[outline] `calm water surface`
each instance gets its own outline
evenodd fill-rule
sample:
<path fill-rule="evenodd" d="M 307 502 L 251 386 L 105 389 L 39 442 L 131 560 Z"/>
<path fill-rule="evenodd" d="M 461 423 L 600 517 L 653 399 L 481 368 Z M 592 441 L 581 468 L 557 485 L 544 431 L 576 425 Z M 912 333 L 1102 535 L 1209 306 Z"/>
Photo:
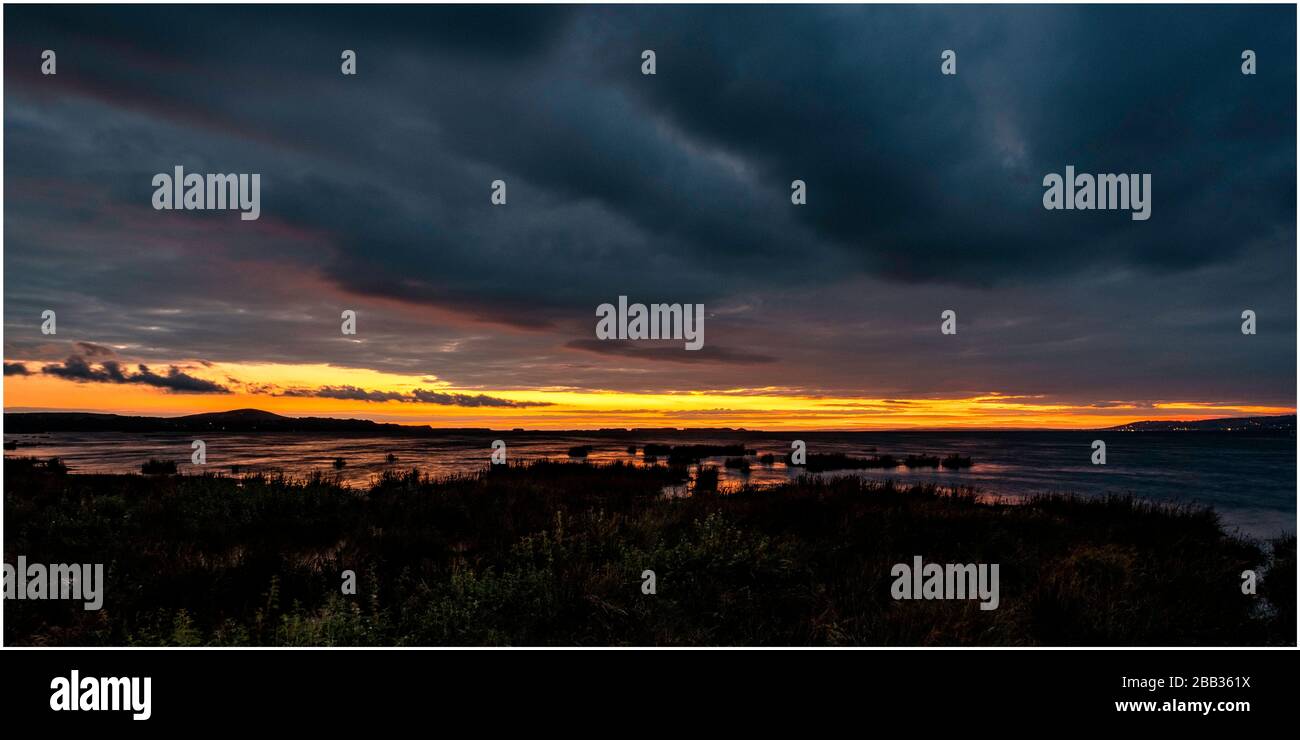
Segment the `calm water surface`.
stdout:
<path fill-rule="evenodd" d="M 62 458 L 74 472 L 139 472 L 141 463 L 151 457 L 176 461 L 181 472 L 232 472 L 281 472 L 298 477 L 319 470 L 347 485 L 366 485 L 385 470 L 418 470 L 438 476 L 477 471 L 487 466 L 492 438 L 505 439 L 510 460 L 565 459 L 570 446 L 592 445 L 588 461 L 642 461 L 642 452 L 630 456 L 626 447 L 651 442 L 670 444 L 743 444 L 752 451 L 784 456 L 793 437 L 805 438 L 811 453 L 882 454 L 959 454 L 973 457 L 974 467 L 959 471 L 906 469 L 851 471 L 866 478 L 973 487 L 991 495 L 1019 498 L 1033 493 L 1064 492 L 1092 496 L 1123 492 L 1162 502 L 1212 504 L 1230 528 L 1252 536 L 1269 537 L 1296 531 L 1296 439 L 1289 436 L 1250 436 L 1227 433 L 1100 433 L 1096 432 L 948 433 L 826 433 L 777 436 L 752 433 L 716 436 L 653 434 L 624 437 L 503 433 L 491 435 L 455 435 L 427 438 L 321 436 L 306 434 L 206 434 L 208 464 L 203 468 L 190 464 L 192 434 L 66 433 L 4 436 L 21 446 L 4 454 Z M 721 486 L 781 483 L 799 473 L 780 462 L 765 468 L 752 458 L 750 474 L 721 468 Z M 1090 464 L 1091 441 L 1099 437 L 1107 442 L 1107 466 Z M 702 464 L 720 467 L 724 458 L 709 458 Z M 347 462 L 341 471 L 331 467 L 335 457 Z M 396 463 L 385 462 L 390 452 L 398 458 Z"/>

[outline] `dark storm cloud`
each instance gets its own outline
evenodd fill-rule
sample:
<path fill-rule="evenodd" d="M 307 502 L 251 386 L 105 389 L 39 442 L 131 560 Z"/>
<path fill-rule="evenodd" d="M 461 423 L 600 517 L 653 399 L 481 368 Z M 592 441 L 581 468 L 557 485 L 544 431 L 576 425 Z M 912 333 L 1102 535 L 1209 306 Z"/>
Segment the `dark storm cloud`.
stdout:
<path fill-rule="evenodd" d="M 166 373 L 161 375 L 153 372 L 147 365 L 139 364 L 135 373 L 124 370 L 121 364 L 115 361 L 103 361 L 97 369 L 83 357 L 75 355 L 68 358 L 61 364 L 46 365 L 40 369 L 42 373 L 77 382 L 86 382 L 120 384 L 142 384 L 177 393 L 208 393 L 223 394 L 230 393 L 229 389 L 216 383 L 189 375 L 176 366 L 169 367 Z"/>
<path fill-rule="evenodd" d="M 188 375 L 175 366 L 171 366 L 164 375 L 155 374 L 145 364 L 139 364 L 137 374 L 128 376 L 126 382 L 135 383 L 140 383 L 179 393 L 231 393 L 228 389 L 214 382 Z"/>
<path fill-rule="evenodd" d="M 5 362 L 3 369 L 3 374 L 6 376 L 12 375 L 23 376 L 31 374 L 30 370 L 22 363 L 11 363 Z"/>
<path fill-rule="evenodd" d="M 769 356 L 731 349 L 715 345 L 707 345 L 697 350 L 682 353 L 680 345 L 641 346 L 636 343 L 627 341 L 605 341 L 593 339 L 572 340 L 565 345 L 571 348 L 601 354 L 612 355 L 656 361 L 686 363 L 714 363 L 748 365 L 776 362 L 776 358 Z"/>
<path fill-rule="evenodd" d="M 1231 259 L 1246 241 L 1293 233 L 1295 190 L 1294 28 L 1266 26 L 1265 13 L 1189 8 L 1002 8 L 837 8 L 818 14 L 784 7 L 743 25 L 722 14 L 693 15 L 687 7 L 644 13 L 644 22 L 608 43 L 607 57 L 648 36 L 664 61 L 655 83 L 638 85 L 656 109 L 705 141 L 732 152 L 776 180 L 788 172 L 807 180 L 813 196 L 800 214 L 824 238 L 846 246 L 870 272 L 903 280 L 993 285 L 1107 262 L 1152 271 L 1179 271 Z M 1063 172 L 1068 163 L 1085 172 L 1153 172 L 1157 218 L 1137 229 L 1123 214 L 1085 214 L 1072 220 L 1039 208 L 1044 173 Z M 1277 65 L 1269 81 L 1239 74 L 1241 39 Z M 935 74 L 939 48 L 958 49 L 959 74 L 953 78 Z M 1174 12 L 1194 33 L 1170 33 L 1169 22 Z M 1215 141 L 1215 153 L 1200 148 Z"/>
<path fill-rule="evenodd" d="M 103 364 L 97 369 L 93 367 L 83 358 L 79 356 L 71 356 L 60 365 L 47 365 L 42 368 L 43 373 L 69 380 L 83 382 L 126 383 L 126 377 L 122 371 L 119 363 L 111 361 Z"/>
<path fill-rule="evenodd" d="M 34 331 L 41 309 L 60 307 L 60 329 L 132 359 L 327 363 L 416 374 L 482 387 L 645 387 L 648 376 L 663 389 L 735 388 L 734 365 L 746 365 L 743 384 L 843 391 L 954 392 L 988 389 L 1126 399 L 1170 392 L 1294 401 L 1295 313 L 1295 11 L 1293 7 L 947 6 L 349 8 L 6 7 L 6 355 L 50 362 L 63 357 Z M 622 293 L 637 300 L 706 302 L 711 313 L 706 356 L 594 343 L 592 309 Z M 194 171 L 263 173 L 263 217 L 257 223 L 148 209 L 150 177 L 179 163 Z M 1086 172 L 1152 172 L 1152 220 L 1136 223 L 1120 212 L 1045 212 L 1042 177 L 1072 164 Z M 345 344 L 336 333 L 340 308 L 361 310 L 359 344 Z M 939 309 L 958 308 L 963 332 L 946 344 L 934 332 Z M 1262 332 L 1243 345 L 1234 318 L 1247 306 L 1260 313 Z M 59 75 L 42 78 L 37 62 L 41 48 L 59 50 Z M 509 205 L 490 206 L 488 182 L 507 180 Z M 339 52 L 358 50 L 358 76 L 339 75 Z M 938 74 L 940 50 L 958 51 L 958 75 Z M 1259 75 L 1239 74 L 1241 49 L 1259 53 Z M 790 206 L 789 182 L 807 181 L 809 204 Z M 658 75 L 640 75 L 640 51 L 657 50 Z"/>

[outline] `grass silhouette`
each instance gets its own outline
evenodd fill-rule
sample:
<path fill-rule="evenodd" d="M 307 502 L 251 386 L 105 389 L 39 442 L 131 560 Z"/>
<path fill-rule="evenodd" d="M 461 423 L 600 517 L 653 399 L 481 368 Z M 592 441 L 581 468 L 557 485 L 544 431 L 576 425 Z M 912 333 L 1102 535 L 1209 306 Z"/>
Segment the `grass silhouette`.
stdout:
<path fill-rule="evenodd" d="M 1245 645 L 1294 644 L 1296 539 L 1259 543 L 1227 535 L 1212 510 L 1161 506 L 1129 498 L 1040 497 L 1016 505 L 985 501 L 972 492 L 871 482 L 852 476 L 830 480 L 807 477 L 771 488 L 717 493 L 717 467 L 706 465 L 690 496 L 666 497 L 663 490 L 686 482 L 685 466 L 545 461 L 485 467 L 483 472 L 436 480 L 413 472 L 386 472 L 364 490 L 339 487 L 323 473 L 297 480 L 267 475 L 78 475 L 45 461 L 6 459 L 6 561 L 22 554 L 41 562 L 104 563 L 107 581 L 103 611 L 83 612 L 80 602 L 6 600 L 5 640 L 13 645 L 646 645 Z M 890 568 L 917 555 L 938 563 L 999 563 L 1001 570 L 1000 608 L 981 612 L 976 601 L 894 601 Z M 1241 593 L 1241 573 L 1250 568 L 1261 573 L 1258 596 Z M 640 575 L 647 568 L 657 573 L 657 595 L 641 594 Z M 357 573 L 357 595 L 339 592 L 346 569 Z"/>

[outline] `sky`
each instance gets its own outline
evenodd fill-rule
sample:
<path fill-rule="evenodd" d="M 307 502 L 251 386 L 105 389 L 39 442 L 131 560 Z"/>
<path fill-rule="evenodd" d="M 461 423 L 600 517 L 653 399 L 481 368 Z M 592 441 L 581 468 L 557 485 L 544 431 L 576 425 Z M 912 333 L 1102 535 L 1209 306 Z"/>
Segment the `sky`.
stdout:
<path fill-rule="evenodd" d="M 752 429 L 1093 428 L 1141 420 L 1294 413 L 1296 393 L 1296 27 L 1294 6 L 458 7 L 132 7 L 4 6 L 4 406 L 7 411 L 64 410 L 170 415 L 253 407 L 288 414 L 493 428 L 744 427 Z M 1150 173 L 1151 218 L 1137 222 L 1125 211 L 1046 211 L 1043 178 L 1070 165 L 1085 173 Z M 689 352 L 680 341 L 598 340 L 596 308 L 622 295 L 632 302 L 704 304 L 705 347 Z M 154 210 L 152 177 L 179 166 L 196 173 L 259 173 L 262 212 Z M 356 51 L 357 75 L 340 73 L 342 50 Z M 57 74 L 40 74 L 44 49 L 57 52 Z M 340 332 L 342 310 L 356 311 L 356 335 Z M 1256 52 L 1257 74 L 1242 75 L 1242 50 Z M 940 333 L 942 311 L 956 311 L 956 334 Z M 493 180 L 507 183 L 507 204 L 491 203 Z M 941 74 L 943 50 L 956 52 L 956 75 Z M 807 203 L 790 202 L 794 179 L 806 182 Z M 1257 334 L 1241 333 L 1245 309 L 1257 313 Z M 56 311 L 56 334 L 41 333 L 44 310 Z M 641 74 L 645 49 L 655 51 L 655 75 Z"/>

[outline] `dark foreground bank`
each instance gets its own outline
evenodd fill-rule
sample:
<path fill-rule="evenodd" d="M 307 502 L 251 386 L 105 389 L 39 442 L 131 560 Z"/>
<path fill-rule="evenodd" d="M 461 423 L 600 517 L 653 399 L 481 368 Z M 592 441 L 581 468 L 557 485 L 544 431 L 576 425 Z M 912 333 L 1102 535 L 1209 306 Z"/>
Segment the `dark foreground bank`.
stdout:
<path fill-rule="evenodd" d="M 1157 507 L 1130 499 L 1038 498 L 1020 506 L 982 503 L 968 492 L 947 493 L 928 486 L 904 488 L 852 478 L 830 481 L 804 479 L 774 488 L 717 496 L 702 475 L 696 495 L 668 500 L 660 492 L 686 475 L 682 467 L 540 462 L 444 480 L 388 473 L 365 491 L 337 487 L 322 476 L 296 481 L 273 477 L 70 475 L 57 465 L 13 458 L 5 461 L 5 562 L 104 563 L 106 575 L 103 609 L 85 612 L 77 601 L 6 600 L 6 643 L 62 645 L 438 645 L 442 644 L 677 645 L 1246 645 L 1295 644 L 1295 538 L 1260 544 L 1227 535 L 1211 510 Z M 981 611 L 978 600 L 894 600 L 892 568 L 920 556 L 926 563 L 999 564 L 999 607 Z M 1257 573 L 1256 594 L 1244 594 L 1242 573 Z M 343 594 L 344 571 L 355 572 L 356 594 Z M 655 594 L 644 593 L 644 572 L 654 571 Z"/>

